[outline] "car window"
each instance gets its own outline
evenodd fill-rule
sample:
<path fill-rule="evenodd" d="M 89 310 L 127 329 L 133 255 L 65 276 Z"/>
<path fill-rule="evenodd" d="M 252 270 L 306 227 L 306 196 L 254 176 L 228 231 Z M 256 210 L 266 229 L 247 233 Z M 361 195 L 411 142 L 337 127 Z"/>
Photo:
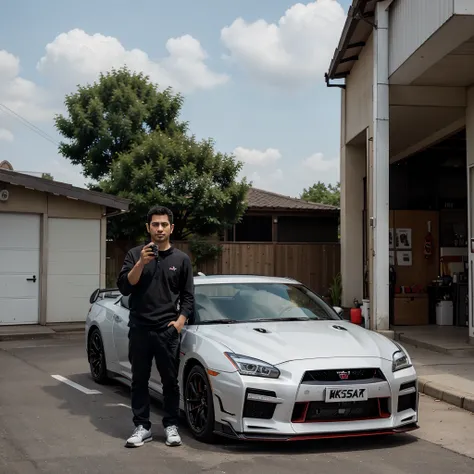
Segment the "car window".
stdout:
<path fill-rule="evenodd" d="M 337 320 L 341 319 L 332 308 L 328 305 L 317 295 L 302 285 L 296 284 L 264 283 L 219 283 L 217 284 L 201 284 L 195 286 L 195 323 L 210 323 L 214 321 L 231 320 L 235 322 L 244 322 L 258 319 L 273 321 L 293 319 L 298 320 Z"/>

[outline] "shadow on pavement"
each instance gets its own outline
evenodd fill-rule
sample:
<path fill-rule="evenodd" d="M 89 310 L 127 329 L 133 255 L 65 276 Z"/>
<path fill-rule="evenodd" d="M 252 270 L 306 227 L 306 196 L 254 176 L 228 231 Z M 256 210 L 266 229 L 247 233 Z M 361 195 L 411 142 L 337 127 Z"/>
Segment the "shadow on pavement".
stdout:
<path fill-rule="evenodd" d="M 101 395 L 86 395 L 73 388 L 61 383 L 51 386 L 44 387 L 45 392 L 61 401 L 60 409 L 67 410 L 71 416 L 87 417 L 96 430 L 110 437 L 125 441 L 133 430 L 132 417 L 130 407 L 130 390 L 127 385 L 117 381 L 113 381 L 105 385 L 98 385 L 94 383 L 88 373 L 65 376 L 70 380 L 90 389 L 100 390 Z M 411 434 L 392 435 L 293 442 L 241 442 L 220 437 L 212 444 L 201 443 L 193 438 L 187 427 L 183 416 L 181 423 L 181 433 L 184 445 L 189 449 L 212 452 L 220 451 L 236 454 L 307 454 L 351 452 L 396 448 L 411 444 L 419 440 Z M 161 401 L 152 397 L 151 415 L 153 427 L 154 442 L 164 443 L 164 435 L 161 423 L 161 419 L 163 415 Z"/>

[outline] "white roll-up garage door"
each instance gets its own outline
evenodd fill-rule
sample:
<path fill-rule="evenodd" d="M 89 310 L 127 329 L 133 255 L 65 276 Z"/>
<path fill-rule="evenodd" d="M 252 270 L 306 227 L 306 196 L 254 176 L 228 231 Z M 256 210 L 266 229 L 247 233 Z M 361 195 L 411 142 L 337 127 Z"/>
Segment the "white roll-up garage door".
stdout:
<path fill-rule="evenodd" d="M 50 218 L 48 222 L 48 269 L 47 292 L 47 323 L 77 322 L 85 321 L 89 305 L 89 297 L 94 290 L 99 287 L 100 279 L 100 248 L 101 244 L 100 227 L 100 219 L 72 219 Z"/>
<path fill-rule="evenodd" d="M 40 256 L 40 215 L 9 213 L 0 213 L 0 325 L 31 324 L 37 324 L 39 320 Z"/>

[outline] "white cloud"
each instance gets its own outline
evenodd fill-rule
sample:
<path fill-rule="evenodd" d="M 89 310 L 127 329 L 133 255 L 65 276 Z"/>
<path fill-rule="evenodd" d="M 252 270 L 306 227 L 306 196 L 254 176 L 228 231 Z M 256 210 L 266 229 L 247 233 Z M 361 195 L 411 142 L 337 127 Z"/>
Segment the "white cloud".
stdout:
<path fill-rule="evenodd" d="M 240 146 L 232 151 L 237 160 L 242 162 L 244 166 L 240 173 L 239 178 L 247 177 L 254 187 L 270 190 L 277 188 L 280 181 L 282 181 L 284 174 L 281 168 L 274 169 L 274 165 L 282 158 L 280 151 L 274 148 L 268 148 L 264 150 L 255 149 L 251 149 Z"/>
<path fill-rule="evenodd" d="M 14 136 L 13 133 L 6 129 L 2 128 L 0 128 L 0 141 L 12 142 L 14 140 Z"/>
<path fill-rule="evenodd" d="M 282 85 L 298 85 L 321 79 L 328 66 L 341 32 L 346 16 L 340 3 L 335 0 L 316 0 L 306 4 L 298 3 L 289 8 L 277 23 L 268 23 L 263 19 L 250 23 L 241 18 L 236 19 L 232 24 L 221 30 L 221 39 L 228 50 L 230 59 L 244 68 L 251 74 L 270 83 Z"/>
<path fill-rule="evenodd" d="M 304 189 L 319 181 L 334 184 L 340 180 L 339 159 L 327 159 L 320 151 L 305 158 L 297 160 L 292 157 L 285 157 L 277 148 L 268 148 L 264 150 L 250 149 L 241 146 L 234 149 L 233 153 L 239 161 L 243 161 L 244 165 L 238 179 L 245 177 L 256 187 L 292 196 L 297 198 Z M 275 166 L 278 161 L 278 167 Z"/>
<path fill-rule="evenodd" d="M 46 105 L 48 98 L 48 94 L 34 83 L 20 76 L 20 62 L 19 58 L 4 50 L 0 50 L 0 105 L 0 127 L 11 129 L 11 124 L 18 120 L 18 115 L 29 121 L 34 121 L 38 122 L 50 119 L 52 112 Z"/>
<path fill-rule="evenodd" d="M 316 153 L 304 159 L 303 164 L 304 168 L 308 169 L 315 172 L 319 172 L 326 173 L 340 170 L 339 169 L 339 160 L 329 160 L 325 159 L 323 153 Z"/>
<path fill-rule="evenodd" d="M 260 173 L 255 171 L 248 175 L 247 177 L 254 187 L 272 191 L 277 191 L 280 183 L 283 179 L 284 174 L 282 169 L 279 168 L 267 174 Z"/>
<path fill-rule="evenodd" d="M 244 164 L 251 165 L 260 166 L 264 166 L 275 163 L 277 161 L 281 158 L 281 153 L 276 149 L 272 148 L 268 148 L 265 150 L 250 149 L 242 147 L 237 147 L 233 153 L 238 161 L 242 161 Z"/>
<path fill-rule="evenodd" d="M 22 137 L 32 137 L 35 132 L 26 129 L 38 126 L 54 139 L 53 117 L 56 113 L 64 112 L 62 104 L 66 93 L 74 92 L 77 88 L 77 84 L 85 84 L 98 80 L 99 73 L 126 66 L 133 71 L 143 72 L 162 89 L 169 86 L 183 93 L 189 93 L 221 86 L 230 79 L 227 75 L 214 72 L 207 64 L 208 56 L 198 40 L 189 35 L 169 39 L 166 43 L 167 56 L 159 60 L 154 60 L 144 51 L 137 49 L 127 50 L 117 38 L 103 35 L 99 33 L 90 35 L 78 28 L 60 34 L 45 46 L 45 53 L 37 63 L 37 71 L 46 79 L 44 87 L 39 87 L 35 82 L 22 78 L 19 58 L 5 50 L 0 50 L 0 141 L 11 141 L 15 136 L 17 144 L 22 142 Z M 40 156 L 35 156 L 35 162 L 30 162 L 30 157 L 21 156 L 12 166 L 43 170 L 51 172 L 57 180 L 62 180 L 82 187 L 85 181 L 78 167 L 73 165 L 57 153 L 53 144 L 52 148 L 43 161 Z"/>
<path fill-rule="evenodd" d="M 206 64 L 207 55 L 198 40 L 189 35 L 169 39 L 166 44 L 168 56 L 158 61 L 152 60 L 147 53 L 139 49 L 127 50 L 117 38 L 96 33 L 91 35 L 80 29 L 75 29 L 59 35 L 50 43 L 46 45 L 46 53 L 39 61 L 37 65 L 38 70 L 49 77 L 52 81 L 60 83 L 62 88 L 69 89 L 77 84 L 96 80 L 100 72 L 104 72 L 114 68 L 126 66 L 131 70 L 144 72 L 162 88 L 171 86 L 176 90 L 185 93 L 193 92 L 198 89 L 209 89 L 225 84 L 229 79 L 227 75 L 213 72 Z"/>
<path fill-rule="evenodd" d="M 334 184 L 340 180 L 340 162 L 339 158 L 328 159 L 323 154 L 318 152 L 311 155 L 302 160 L 297 168 L 296 174 L 294 178 L 295 182 L 298 183 L 298 187 L 301 191 L 319 181 L 329 184 L 329 183 Z"/>

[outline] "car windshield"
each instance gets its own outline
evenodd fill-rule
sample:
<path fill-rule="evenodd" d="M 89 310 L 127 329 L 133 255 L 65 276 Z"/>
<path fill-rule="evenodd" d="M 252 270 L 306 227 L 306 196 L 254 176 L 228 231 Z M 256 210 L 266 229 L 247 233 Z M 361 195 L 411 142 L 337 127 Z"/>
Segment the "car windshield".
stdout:
<path fill-rule="evenodd" d="M 288 321 L 311 320 L 341 320 L 336 312 L 318 296 L 302 285 L 296 284 L 268 283 L 220 283 L 218 284 L 200 284 L 195 286 L 195 311 L 194 324 L 239 323 L 257 321 Z"/>

